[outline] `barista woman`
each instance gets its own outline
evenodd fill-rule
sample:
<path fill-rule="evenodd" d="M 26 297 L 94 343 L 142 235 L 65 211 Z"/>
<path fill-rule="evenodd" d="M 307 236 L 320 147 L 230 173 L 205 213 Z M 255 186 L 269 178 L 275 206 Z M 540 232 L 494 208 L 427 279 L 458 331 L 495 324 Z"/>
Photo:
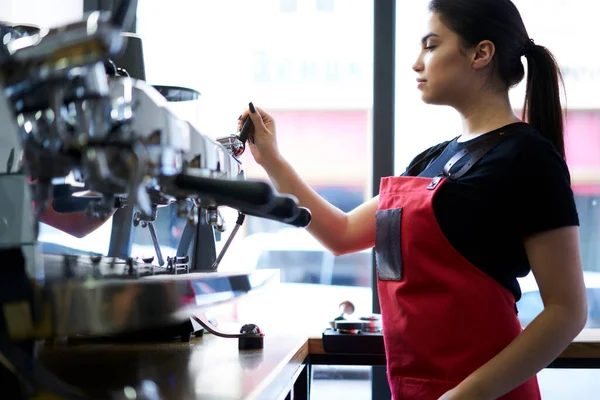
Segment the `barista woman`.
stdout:
<path fill-rule="evenodd" d="M 277 190 L 294 195 L 312 211 L 313 219 L 308 231 L 328 249 L 338 255 L 375 247 L 381 307 L 390 386 L 395 399 L 540 399 L 536 374 L 556 358 L 583 328 L 588 312 L 579 250 L 578 219 L 564 156 L 563 128 L 559 92 L 559 70 L 549 50 L 531 41 L 517 9 L 510 0 L 432 0 L 429 4 L 430 15 L 421 42 L 421 50 L 413 67 L 424 103 L 451 106 L 463 117 L 463 135 L 439 144 L 418 155 L 400 177 L 382 177 L 380 195 L 345 214 L 315 193 L 298 175 L 278 150 L 274 120 L 267 112 L 251 103 L 239 119 L 240 126 L 249 116 L 253 122 L 250 148 L 256 161 L 265 169 Z M 544 311 L 522 331 L 515 304 L 521 294 L 517 279 L 532 270 L 544 303 Z M 523 56 L 527 61 L 527 85 L 524 123 L 514 114 L 507 91 L 524 78 Z"/>

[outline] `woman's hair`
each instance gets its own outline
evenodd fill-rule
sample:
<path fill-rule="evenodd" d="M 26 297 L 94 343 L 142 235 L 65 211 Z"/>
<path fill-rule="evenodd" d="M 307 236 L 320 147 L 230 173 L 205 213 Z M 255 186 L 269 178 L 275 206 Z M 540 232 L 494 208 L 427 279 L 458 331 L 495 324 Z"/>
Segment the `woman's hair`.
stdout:
<path fill-rule="evenodd" d="M 523 110 L 523 118 L 552 142 L 563 157 L 565 156 L 563 131 L 563 119 L 560 99 L 559 82 L 563 83 L 561 73 L 555 59 L 549 50 L 542 46 L 537 45 L 530 39 L 519 12 L 511 0 L 430 0 L 429 11 L 437 13 L 444 24 L 460 36 L 465 46 L 472 47 L 484 40 L 489 40 L 494 43 L 496 49 L 492 66 L 506 86 L 506 90 L 517 85 L 524 78 L 524 68 L 520 57 L 525 56 L 528 62 L 526 94 Z"/>

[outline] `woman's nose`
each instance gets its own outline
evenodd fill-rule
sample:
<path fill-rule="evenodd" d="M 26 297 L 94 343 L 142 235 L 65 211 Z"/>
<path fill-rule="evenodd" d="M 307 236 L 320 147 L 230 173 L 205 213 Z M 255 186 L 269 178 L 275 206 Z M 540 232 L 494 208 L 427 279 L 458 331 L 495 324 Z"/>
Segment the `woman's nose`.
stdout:
<path fill-rule="evenodd" d="M 412 69 L 416 72 L 419 73 L 423 71 L 423 65 L 419 58 L 413 65 Z"/>

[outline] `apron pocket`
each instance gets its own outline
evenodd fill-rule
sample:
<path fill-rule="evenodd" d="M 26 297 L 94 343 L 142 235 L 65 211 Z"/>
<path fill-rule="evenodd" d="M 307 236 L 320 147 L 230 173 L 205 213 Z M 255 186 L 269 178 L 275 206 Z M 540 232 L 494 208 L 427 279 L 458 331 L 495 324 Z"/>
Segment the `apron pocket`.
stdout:
<path fill-rule="evenodd" d="M 406 377 L 391 378 L 390 386 L 392 388 L 392 400 L 437 400 L 443 395 L 457 386 L 461 382 L 456 382 Z"/>
<path fill-rule="evenodd" d="M 375 242 L 376 264 L 379 280 L 390 280 L 399 281 L 402 277 L 401 231 L 402 208 L 394 208 L 396 209 L 378 210 L 376 213 L 376 238 Z"/>

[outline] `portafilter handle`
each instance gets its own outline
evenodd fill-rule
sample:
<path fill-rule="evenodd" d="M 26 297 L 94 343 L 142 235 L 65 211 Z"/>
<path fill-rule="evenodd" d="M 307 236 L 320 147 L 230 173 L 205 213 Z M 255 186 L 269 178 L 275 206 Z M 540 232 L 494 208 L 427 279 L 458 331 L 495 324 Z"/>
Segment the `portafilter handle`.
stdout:
<path fill-rule="evenodd" d="M 245 146 L 245 144 L 249 137 L 250 131 L 253 125 L 251 118 L 248 116 L 245 121 L 242 127 L 238 136 L 238 140 L 240 140 Z"/>

